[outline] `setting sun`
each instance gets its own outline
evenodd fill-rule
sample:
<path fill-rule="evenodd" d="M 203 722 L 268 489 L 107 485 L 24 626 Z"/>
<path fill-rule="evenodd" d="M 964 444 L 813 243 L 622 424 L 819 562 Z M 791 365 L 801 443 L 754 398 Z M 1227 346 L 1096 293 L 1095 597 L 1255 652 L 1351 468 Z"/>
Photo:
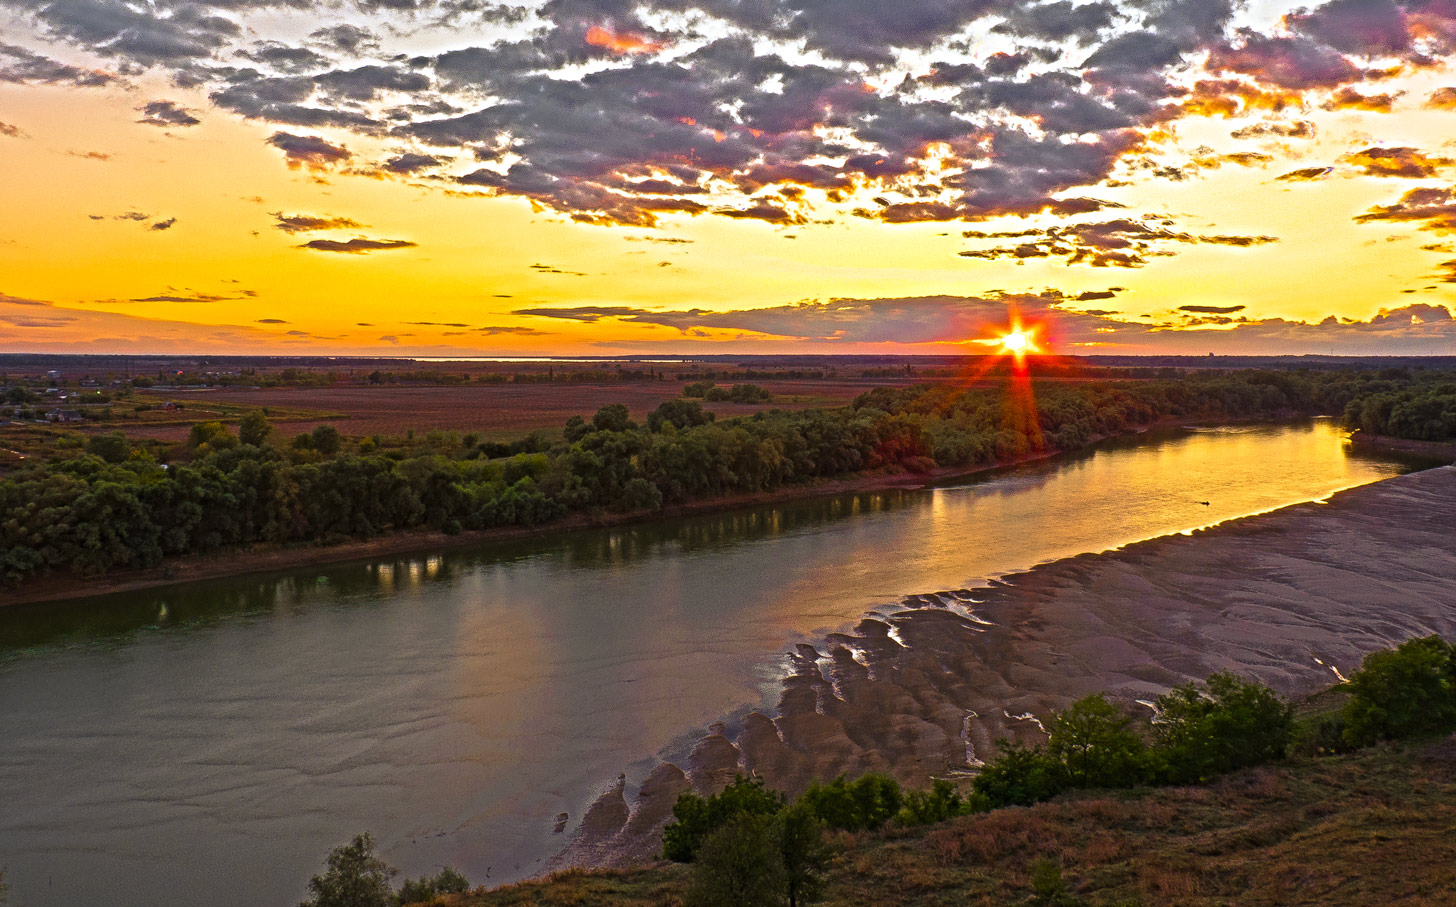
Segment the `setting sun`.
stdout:
<path fill-rule="evenodd" d="M 1023 332 L 1017 330 L 1001 338 L 1001 345 L 1005 350 L 1014 354 L 1021 354 L 1033 349 L 1031 338 Z"/>

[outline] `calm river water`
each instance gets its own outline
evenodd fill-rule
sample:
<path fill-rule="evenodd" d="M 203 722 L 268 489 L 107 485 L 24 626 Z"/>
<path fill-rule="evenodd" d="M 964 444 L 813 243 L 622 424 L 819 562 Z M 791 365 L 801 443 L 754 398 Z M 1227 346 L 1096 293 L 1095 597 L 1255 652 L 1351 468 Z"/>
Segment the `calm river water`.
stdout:
<path fill-rule="evenodd" d="M 773 696 L 787 646 L 856 621 L 865 612 L 913 593 L 965 587 L 1045 561 L 1188 529 L 1310 499 L 1409 470 L 1409 465 L 1351 454 L 1333 423 L 1162 433 L 951 487 L 855 495 L 493 547 L 0 610 L 0 857 L 15 905 L 265 905 L 296 904 L 328 849 L 362 830 L 372 830 L 389 860 L 413 875 L 450 862 L 479 883 L 532 875 L 567 837 L 553 833 L 553 816 L 566 811 L 573 827 L 597 792 L 623 768 L 639 778 L 650 756 L 725 713 Z"/>

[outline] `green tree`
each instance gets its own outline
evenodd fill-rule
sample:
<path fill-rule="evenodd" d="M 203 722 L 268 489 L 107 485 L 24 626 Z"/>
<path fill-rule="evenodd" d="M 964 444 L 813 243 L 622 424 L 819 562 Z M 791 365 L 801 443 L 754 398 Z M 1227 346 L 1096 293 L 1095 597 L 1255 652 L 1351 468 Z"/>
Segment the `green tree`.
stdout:
<path fill-rule="evenodd" d="M 679 797 L 673 808 L 674 822 L 666 826 L 663 833 L 663 853 L 665 858 L 678 862 L 692 862 L 706 838 L 730 820 L 741 815 L 772 816 L 784 807 L 783 794 L 766 789 L 761 779 L 740 776 L 720 792 L 704 799 L 687 791 Z"/>
<path fill-rule="evenodd" d="M 888 776 L 871 773 L 849 783 L 843 775 L 827 783 L 813 782 L 799 800 L 829 827 L 848 831 L 875 830 L 881 827 L 899 812 L 903 804 L 903 795 L 898 783 Z"/>
<path fill-rule="evenodd" d="M 671 424 L 680 430 L 712 422 L 715 418 L 715 414 L 706 410 L 695 400 L 674 399 L 662 402 L 647 418 L 647 427 L 650 432 L 660 432 L 666 424 Z"/>
<path fill-rule="evenodd" d="M 301 903 L 300 907 L 392 907 L 396 899 L 390 883 L 397 871 L 374 854 L 374 838 L 367 832 L 355 836 L 349 844 L 337 847 L 327 856 L 325 873 L 312 877 L 308 885 L 312 898 Z"/>
<path fill-rule="evenodd" d="M 86 446 L 88 452 L 112 464 L 118 464 L 123 462 L 130 456 L 131 448 L 126 436 L 119 432 L 93 436 L 89 439 Z"/>
<path fill-rule="evenodd" d="M 686 903 L 694 907 L 777 907 L 783 903 L 786 885 L 784 868 L 775 833 L 775 821 L 772 816 L 757 814 L 739 814 L 729 819 L 704 840 L 695 865 Z"/>
<path fill-rule="evenodd" d="M 1456 683 L 1453 647 L 1436 635 L 1406 641 L 1395 649 L 1372 653 L 1363 660 L 1360 670 L 1352 675 L 1348 684 L 1351 695 L 1343 710 L 1345 741 L 1356 746 L 1367 745 L 1381 739 L 1397 739 L 1418 734 L 1447 730 L 1456 724 Z"/>
<path fill-rule="evenodd" d="M 1048 728 L 1049 735 L 1048 754 L 1062 766 L 1069 784 L 1077 788 L 1112 788 L 1129 786 L 1139 781 L 1146 765 L 1146 748 L 1141 738 L 1132 730 L 1132 719 L 1114 706 L 1101 694 L 1095 694 L 1077 701 L 1065 710 L 1054 714 Z"/>
<path fill-rule="evenodd" d="M 624 404 L 614 403 L 600 408 L 593 417 L 592 424 L 598 431 L 609 431 L 624 432 L 633 430 L 638 426 L 631 420 L 628 408 Z"/>
<path fill-rule="evenodd" d="M 797 803 L 782 810 L 777 816 L 774 832 L 782 865 L 786 899 L 789 907 L 813 903 L 822 897 L 825 875 L 833 853 L 825 839 L 823 825 L 803 803 Z"/>
<path fill-rule="evenodd" d="M 243 444 L 257 446 L 262 446 L 272 430 L 271 424 L 262 410 L 252 410 L 241 417 L 239 427 L 239 441 Z"/>
<path fill-rule="evenodd" d="M 1218 774 L 1282 758 L 1293 736 L 1293 709 L 1269 688 L 1226 672 L 1213 675 L 1204 686 L 1188 684 L 1177 687 L 1157 699 L 1158 719 L 1152 726 L 1157 761 L 1165 778 L 1174 783 L 1193 783 Z"/>
<path fill-rule="evenodd" d="M 337 429 L 330 425 L 318 425 L 310 433 L 313 449 L 325 456 L 333 456 L 339 451 L 341 443 L 341 436 Z"/>
<path fill-rule="evenodd" d="M 221 422 L 213 421 L 193 424 L 190 428 L 186 446 L 194 450 L 200 450 L 209 449 L 213 450 L 224 449 L 235 444 L 236 440 Z"/>

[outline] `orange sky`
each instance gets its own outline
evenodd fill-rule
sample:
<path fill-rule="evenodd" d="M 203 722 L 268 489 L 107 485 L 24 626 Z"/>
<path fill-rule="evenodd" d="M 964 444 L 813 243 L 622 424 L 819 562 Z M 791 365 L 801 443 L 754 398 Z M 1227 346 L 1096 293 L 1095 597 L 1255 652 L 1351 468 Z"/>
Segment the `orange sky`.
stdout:
<path fill-rule="evenodd" d="M 1269 2 L 1221 23 L 1126 18 L 1075 39 L 1048 39 L 1050 26 L 999 15 L 875 42 L 810 10 L 746 59 L 728 45 L 754 28 L 725 14 L 689 20 L 664 8 L 560 3 L 532 4 L 533 22 L 471 20 L 444 1 L 414 8 L 407 27 L 386 28 L 378 14 L 319 7 L 312 19 L 264 5 L 218 8 L 182 0 L 118 36 L 103 35 L 104 3 L 74 0 L 67 15 L 0 0 L 0 159 L 5 217 L 0 223 L 0 350 L 517 355 L 682 352 L 957 352 L 1003 323 L 1008 300 L 1046 315 L 1063 350 L 1090 352 L 1456 352 L 1453 173 L 1456 80 L 1436 4 L 1340 0 L 1303 15 Z M 183 9 L 238 25 L 185 33 L 202 51 L 132 39 L 147 27 L 176 29 Z M 759 93 L 714 100 L 713 65 L 736 75 L 770 57 Z M 369 41 L 346 51 L 307 31 L 323 22 L 370 32 Z M 535 57 L 506 80 L 501 67 L 544 45 L 556 70 L 543 92 Z M 1178 48 L 1176 62 L 1148 63 L 1148 35 Z M 470 47 L 488 51 L 488 77 L 473 75 Z"/>

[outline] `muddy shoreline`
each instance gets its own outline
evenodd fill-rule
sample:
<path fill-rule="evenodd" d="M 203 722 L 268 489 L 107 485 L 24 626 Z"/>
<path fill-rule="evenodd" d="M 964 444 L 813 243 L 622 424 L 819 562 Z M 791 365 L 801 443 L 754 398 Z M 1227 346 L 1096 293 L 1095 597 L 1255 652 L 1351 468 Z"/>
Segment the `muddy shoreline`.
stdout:
<path fill-rule="evenodd" d="M 866 616 L 854 629 L 796 649 L 776 709 L 709 728 L 684 760 L 656 762 L 633 797 L 622 780 L 610 787 L 589 810 L 553 866 L 622 866 L 653 857 L 674 799 L 683 791 L 709 792 L 741 772 L 757 773 L 769 786 L 794 793 L 815 779 L 880 770 L 913 785 L 971 770 L 1002 739 L 1043 740 L 1038 719 L 1084 695 L 1103 690 L 1132 708 L 1177 684 L 1227 669 L 1256 679 L 1291 697 L 1309 694 L 1355 669 L 1364 654 L 1422 634 L 1456 635 L 1456 466 L 1449 465 L 1337 493 L 1325 502 L 1299 504 L 1205 529 L 1052 562 L 979 588 L 926 593 Z"/>

